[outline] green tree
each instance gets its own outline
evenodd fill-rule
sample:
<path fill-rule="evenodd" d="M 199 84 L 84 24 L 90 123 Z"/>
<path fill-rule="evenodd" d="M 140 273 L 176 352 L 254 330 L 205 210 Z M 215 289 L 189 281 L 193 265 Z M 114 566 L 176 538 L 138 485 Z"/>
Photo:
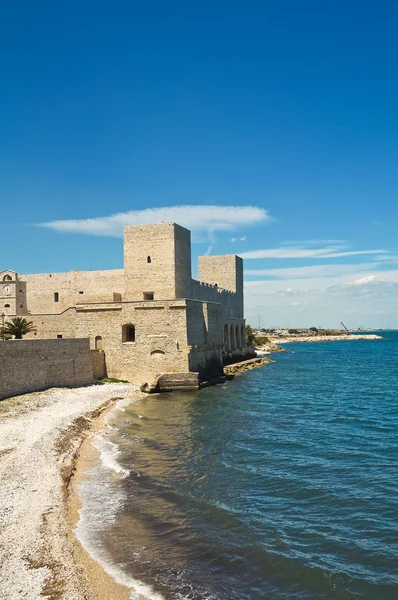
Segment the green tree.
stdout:
<path fill-rule="evenodd" d="M 19 317 L 13 317 L 5 324 L 4 331 L 4 335 L 11 335 L 18 339 L 22 339 L 23 336 L 29 333 L 37 331 L 36 329 L 31 321 L 27 321 L 25 318 Z"/>
<path fill-rule="evenodd" d="M 251 326 L 250 325 L 246 325 L 246 335 L 247 345 L 252 346 L 254 343 L 255 335 L 253 330 Z"/>

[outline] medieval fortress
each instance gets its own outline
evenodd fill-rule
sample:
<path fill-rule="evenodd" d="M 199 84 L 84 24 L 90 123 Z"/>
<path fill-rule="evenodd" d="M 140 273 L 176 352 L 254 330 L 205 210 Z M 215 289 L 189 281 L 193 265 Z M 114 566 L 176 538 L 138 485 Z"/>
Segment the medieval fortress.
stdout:
<path fill-rule="evenodd" d="M 23 316 L 34 323 L 37 332 L 26 337 L 44 339 L 89 338 L 95 374 L 98 378 L 104 376 L 141 383 L 150 383 L 162 377 L 165 389 L 172 389 L 186 384 L 194 386 L 202 380 L 221 375 L 225 361 L 240 360 L 251 351 L 246 346 L 243 300 L 243 260 L 235 255 L 213 256 L 199 256 L 198 269 L 199 281 L 193 280 L 191 273 L 191 246 L 190 231 L 174 223 L 159 223 L 150 225 L 129 226 L 124 229 L 124 269 L 113 270 L 22 275 L 8 269 L 0 273 L 0 310 L 6 317 Z"/>

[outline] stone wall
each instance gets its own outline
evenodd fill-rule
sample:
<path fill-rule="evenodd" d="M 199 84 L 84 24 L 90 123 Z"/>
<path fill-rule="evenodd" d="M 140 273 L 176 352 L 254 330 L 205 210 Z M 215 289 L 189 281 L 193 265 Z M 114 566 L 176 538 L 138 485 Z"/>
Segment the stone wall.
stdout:
<path fill-rule="evenodd" d="M 76 337 L 75 333 L 76 329 L 76 308 L 70 308 L 59 314 L 31 314 L 25 317 L 29 321 L 31 321 L 36 329 L 36 332 L 28 334 L 26 338 L 36 339 L 61 338 L 72 338 Z"/>
<path fill-rule="evenodd" d="M 79 303 L 99 301 L 112 301 L 115 294 L 119 294 L 121 300 L 124 293 L 124 270 L 86 271 L 72 271 L 64 273 L 54 273 L 19 275 L 19 279 L 27 283 L 26 314 L 58 314 Z"/>
<path fill-rule="evenodd" d="M 222 353 L 221 309 L 219 304 L 215 303 L 208 303 L 191 300 L 187 302 L 187 337 L 190 350 L 189 355 L 189 370 L 195 372 L 199 373 L 200 380 L 216 377 L 222 374 L 223 364 Z"/>
<path fill-rule="evenodd" d="M 186 229 L 174 223 L 156 223 L 158 224 L 126 227 L 124 235 L 124 264 L 126 289 L 125 300 L 143 301 L 145 293 L 153 293 L 155 300 L 162 300 L 189 297 L 191 277 L 191 255 L 190 232 Z"/>
<path fill-rule="evenodd" d="M 93 373 L 88 340 L 84 339 L 52 340 L 44 339 L 0 341 L 0 399 L 25 393 L 42 390 L 51 387 L 61 387 L 85 385 L 93 383 Z"/>
<path fill-rule="evenodd" d="M 165 301 L 131 302 L 87 305 L 80 305 L 77 310 L 76 336 L 89 338 L 93 350 L 99 342 L 105 353 L 108 377 L 113 377 L 143 384 L 164 372 L 189 372 L 188 360 L 186 300 L 169 300 Z M 132 331 L 134 327 L 134 340 L 129 337 L 128 330 Z"/>
<path fill-rule="evenodd" d="M 2 276 L 10 280 L 10 288 L 0 286 L 9 315 L 22 306 L 26 316 L 37 329 L 28 338 L 89 338 L 96 377 L 107 376 L 142 383 L 149 382 L 163 373 L 199 373 L 200 378 L 215 376 L 222 366 L 223 357 L 231 358 L 233 353 L 244 347 L 243 280 L 243 260 L 234 255 L 199 257 L 199 281 L 192 280 L 190 231 L 174 223 L 155 224 L 125 227 L 124 237 L 124 270 L 55 273 L 25 275 L 4 271 Z"/>
<path fill-rule="evenodd" d="M 220 256 L 200 256 L 198 260 L 198 276 L 199 280 L 220 288 L 231 291 L 235 293 L 233 305 L 233 314 L 225 315 L 234 318 L 244 318 L 243 297 L 243 261 L 239 256 L 233 255 L 222 255 Z"/>
<path fill-rule="evenodd" d="M 226 319 L 231 318 L 243 318 L 243 299 L 236 293 L 201 281 L 193 280 L 191 282 L 191 293 L 189 297 L 195 300 L 199 300 L 205 302 L 213 302 L 221 304 L 221 316 Z"/>
<path fill-rule="evenodd" d="M 93 349 L 90 350 L 92 363 L 93 375 L 94 379 L 98 380 L 103 379 L 107 376 L 105 353 L 103 350 Z"/>

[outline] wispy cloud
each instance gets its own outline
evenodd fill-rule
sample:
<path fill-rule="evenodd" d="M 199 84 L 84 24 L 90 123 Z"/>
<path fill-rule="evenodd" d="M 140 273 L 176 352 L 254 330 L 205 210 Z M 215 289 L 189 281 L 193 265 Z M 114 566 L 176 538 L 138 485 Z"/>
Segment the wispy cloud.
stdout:
<path fill-rule="evenodd" d="M 386 253 L 386 250 L 381 249 L 361 250 L 349 250 L 348 245 L 334 245 L 321 248 L 313 248 L 298 246 L 281 246 L 277 248 L 270 248 L 244 252 L 239 255 L 245 259 L 284 259 L 307 258 L 314 258 L 318 259 L 344 257 L 358 255 L 380 255 Z"/>
<path fill-rule="evenodd" d="M 204 231 L 208 232 L 236 230 L 243 226 L 250 226 L 260 223 L 265 223 L 271 219 L 267 210 L 254 206 L 184 205 L 159 208 L 150 208 L 142 210 L 119 213 L 109 216 L 75 220 L 57 220 L 39 224 L 41 226 L 65 233 L 77 233 L 101 236 L 107 236 L 122 237 L 124 226 L 156 223 L 161 221 L 166 222 L 175 222 L 194 231 Z"/>
<path fill-rule="evenodd" d="M 356 273 L 375 269 L 375 263 L 362 263 L 360 264 L 325 264 L 299 267 L 281 268 L 254 270 L 245 270 L 245 275 L 266 277 L 274 279 L 298 279 L 320 277 L 333 277 Z"/>
<path fill-rule="evenodd" d="M 279 279 L 250 281 L 245 284 L 246 293 L 245 302 L 248 323 L 256 324 L 260 315 L 263 326 L 312 326 L 339 327 L 341 319 L 350 327 L 366 326 L 373 327 L 398 327 L 398 318 L 396 308 L 396 300 L 398 293 L 398 269 L 360 273 L 359 268 L 357 273 L 342 273 L 327 277 L 300 278 L 283 280 Z"/>

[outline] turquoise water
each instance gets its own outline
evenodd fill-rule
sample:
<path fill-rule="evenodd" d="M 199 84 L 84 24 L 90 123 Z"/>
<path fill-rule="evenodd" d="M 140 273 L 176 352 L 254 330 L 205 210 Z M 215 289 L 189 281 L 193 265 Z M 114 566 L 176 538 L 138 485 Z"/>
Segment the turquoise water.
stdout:
<path fill-rule="evenodd" d="M 98 441 L 102 459 L 82 488 L 84 507 L 79 532 L 89 548 L 120 581 L 140 580 L 166 599 L 269 600 L 290 599 L 340 599 L 394 600 L 398 599 L 398 332 L 386 332 L 384 341 L 337 342 L 289 345 L 285 354 L 275 355 L 276 363 L 245 373 L 224 385 L 206 389 L 194 394 L 170 394 L 149 397 L 118 412 Z"/>

